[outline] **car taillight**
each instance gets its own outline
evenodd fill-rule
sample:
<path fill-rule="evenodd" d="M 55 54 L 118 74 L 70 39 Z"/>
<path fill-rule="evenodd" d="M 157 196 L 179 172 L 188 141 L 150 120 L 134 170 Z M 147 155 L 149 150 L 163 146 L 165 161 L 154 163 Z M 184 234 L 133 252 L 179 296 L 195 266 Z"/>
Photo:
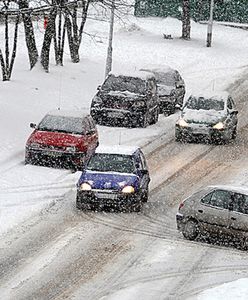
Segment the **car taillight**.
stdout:
<path fill-rule="evenodd" d="M 184 205 L 184 202 L 181 202 L 179 205 L 179 209 L 178 207 L 179 211 Z"/>

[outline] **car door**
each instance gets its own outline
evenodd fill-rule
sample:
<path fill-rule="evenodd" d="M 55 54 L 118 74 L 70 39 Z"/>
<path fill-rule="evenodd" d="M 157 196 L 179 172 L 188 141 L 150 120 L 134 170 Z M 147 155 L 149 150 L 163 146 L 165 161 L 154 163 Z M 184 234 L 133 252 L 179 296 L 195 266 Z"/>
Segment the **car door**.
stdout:
<path fill-rule="evenodd" d="M 87 117 L 84 121 L 85 131 L 85 138 L 87 142 L 88 148 L 88 152 L 89 150 L 90 156 L 94 151 L 95 149 L 98 145 L 98 135 L 96 127 L 92 118 Z"/>
<path fill-rule="evenodd" d="M 156 83 L 155 78 L 150 78 L 152 79 L 148 79 L 147 87 L 148 89 L 148 93 L 150 96 L 148 98 L 148 108 L 151 119 L 152 118 L 154 114 L 154 112 L 158 107 L 158 102 L 157 87 Z"/>
<path fill-rule="evenodd" d="M 175 75 L 175 79 L 176 95 L 176 104 L 182 105 L 183 103 L 184 96 L 185 92 L 185 86 L 184 82 L 182 78 L 178 72 L 176 72 Z"/>
<path fill-rule="evenodd" d="M 232 195 L 229 191 L 218 189 L 216 189 L 205 196 L 199 201 L 195 208 L 195 212 L 197 220 L 198 220 L 203 228 L 208 231 L 217 232 L 228 232 L 229 216 L 230 212 L 229 209 L 229 205 L 231 201 L 231 195 Z"/>
<path fill-rule="evenodd" d="M 234 193 L 233 196 L 233 201 L 231 205 L 230 218 L 229 225 L 231 230 L 232 229 L 232 234 L 241 234 L 248 231 L 248 195 L 244 195 L 240 193 Z"/>

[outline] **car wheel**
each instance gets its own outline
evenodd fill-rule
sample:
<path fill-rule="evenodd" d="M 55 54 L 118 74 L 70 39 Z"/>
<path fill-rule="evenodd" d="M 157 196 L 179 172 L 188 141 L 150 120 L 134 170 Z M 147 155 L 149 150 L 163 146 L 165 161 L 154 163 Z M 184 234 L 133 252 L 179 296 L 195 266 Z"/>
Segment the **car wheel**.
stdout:
<path fill-rule="evenodd" d="M 138 120 L 140 127 L 145 128 L 147 127 L 147 115 L 143 115 L 145 116 L 141 119 L 143 120 Z"/>
<path fill-rule="evenodd" d="M 187 239 L 190 240 L 195 240 L 199 233 L 199 231 L 198 226 L 196 221 L 192 220 L 188 220 L 185 225 L 182 231 L 183 236 Z"/>
<path fill-rule="evenodd" d="M 183 141 L 182 134 L 180 132 L 176 132 L 175 134 L 175 138 L 176 142 L 182 142 Z"/>
<path fill-rule="evenodd" d="M 230 138 L 235 139 L 236 139 L 237 133 L 237 127 L 235 126 L 234 130 L 233 128 L 232 137 Z"/>
<path fill-rule="evenodd" d="M 149 195 L 148 190 L 147 190 L 143 192 L 141 199 L 143 203 L 146 203 L 148 200 L 148 193 Z"/>
<path fill-rule="evenodd" d="M 240 248 L 243 250 L 248 250 L 248 238 L 247 237 L 243 237 L 240 241 Z"/>

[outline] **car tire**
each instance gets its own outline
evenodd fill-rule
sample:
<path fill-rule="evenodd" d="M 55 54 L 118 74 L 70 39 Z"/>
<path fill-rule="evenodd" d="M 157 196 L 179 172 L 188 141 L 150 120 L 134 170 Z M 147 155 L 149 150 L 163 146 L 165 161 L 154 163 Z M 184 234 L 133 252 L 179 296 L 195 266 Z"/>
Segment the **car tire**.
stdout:
<path fill-rule="evenodd" d="M 175 135 L 175 141 L 178 142 L 182 142 L 183 141 L 182 134 L 180 132 L 176 132 Z"/>
<path fill-rule="evenodd" d="M 143 192 L 141 199 L 142 202 L 144 203 L 148 202 L 148 199 L 149 195 L 148 190 L 147 190 Z"/>
<path fill-rule="evenodd" d="M 136 202 L 136 203 L 132 205 L 131 211 L 134 212 L 140 212 L 142 207 L 142 203 L 143 202 L 140 201 Z"/>
<path fill-rule="evenodd" d="M 158 121 L 159 113 L 159 109 L 160 108 L 156 109 L 154 113 L 150 124 L 153 125 L 151 124 L 156 124 Z"/>
<path fill-rule="evenodd" d="M 144 115 L 143 119 L 142 120 L 138 120 L 139 126 L 143 128 L 146 128 L 147 126 L 147 115 Z"/>
<path fill-rule="evenodd" d="M 189 240 L 195 240 L 198 235 L 199 235 L 199 231 L 197 222 L 193 220 L 188 220 L 185 224 L 184 229 L 183 227 L 182 233 L 185 238 Z"/>
<path fill-rule="evenodd" d="M 244 251 L 248 250 L 248 238 L 247 237 L 243 237 L 240 241 L 240 246 L 241 250 L 245 250 Z"/>

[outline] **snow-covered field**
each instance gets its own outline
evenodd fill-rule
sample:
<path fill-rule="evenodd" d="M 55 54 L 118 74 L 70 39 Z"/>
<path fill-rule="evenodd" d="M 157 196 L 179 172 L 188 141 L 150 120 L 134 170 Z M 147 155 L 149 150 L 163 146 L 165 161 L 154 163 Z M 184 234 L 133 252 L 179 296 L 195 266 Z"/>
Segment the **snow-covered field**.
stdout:
<path fill-rule="evenodd" d="M 0 82 L 0 135 L 1 139 L 0 150 L 0 234 L 4 235 L 23 222 L 38 214 L 58 201 L 70 190 L 75 190 L 75 185 L 80 174 L 79 172 L 73 174 L 67 170 L 60 170 L 28 165 L 24 166 L 24 153 L 25 143 L 31 131 L 29 127 L 30 122 L 38 122 L 47 111 L 58 108 L 82 109 L 88 111 L 92 97 L 96 91 L 96 87 L 104 81 L 105 64 L 107 49 L 108 23 L 88 19 L 85 30 L 93 36 L 85 35 L 81 49 L 81 60 L 79 64 L 71 64 L 68 50 L 66 49 L 64 67 L 56 67 L 52 58 L 49 74 L 43 72 L 39 64 L 30 72 L 24 40 L 23 28 L 21 28 L 17 56 L 11 82 Z M 246 71 L 248 58 L 247 52 L 248 32 L 215 24 L 214 28 L 212 48 L 205 48 L 207 26 L 202 24 L 192 23 L 191 41 L 180 40 L 181 30 L 181 22 L 171 18 L 137 18 L 131 16 L 125 16 L 122 20 L 116 19 L 113 49 L 113 70 L 119 72 L 124 71 L 132 71 L 152 65 L 162 67 L 167 64 L 179 70 L 186 83 L 187 96 L 192 93 L 206 91 L 225 90 Z M 175 120 L 179 117 L 177 113 L 168 117 L 161 115 L 158 123 L 145 129 L 137 129 L 115 128 L 99 126 L 100 143 L 105 144 L 137 144 L 142 146 L 152 139 L 159 137 L 160 144 L 173 135 Z M 243 279 L 236 282 L 227 284 L 202 293 L 197 299 L 221 299 L 223 295 L 227 299 L 247 299 L 248 291 L 247 283 L 248 279 Z M 38 39 L 38 46 L 41 47 L 43 30 L 42 22 L 34 25 Z M 172 34 L 173 40 L 163 39 L 163 33 Z M 112 299 L 135 299 L 122 295 L 118 295 Z M 239 178 L 243 178 L 248 174 L 242 173 Z"/>

